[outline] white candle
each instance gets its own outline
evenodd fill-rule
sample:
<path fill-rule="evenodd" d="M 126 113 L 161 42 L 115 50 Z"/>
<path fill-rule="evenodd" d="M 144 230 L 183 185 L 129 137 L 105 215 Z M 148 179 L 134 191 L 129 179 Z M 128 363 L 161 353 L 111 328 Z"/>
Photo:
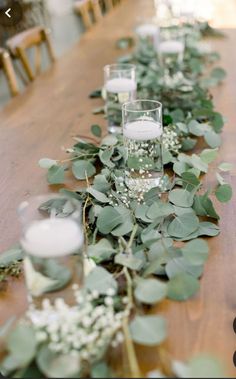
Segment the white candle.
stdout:
<path fill-rule="evenodd" d="M 151 38 L 153 43 L 154 48 L 158 49 L 159 39 L 159 29 L 157 25 L 153 24 L 143 24 L 136 28 L 136 32 L 139 37 L 144 38 Z"/>
<path fill-rule="evenodd" d="M 115 79 L 110 79 L 110 80 L 106 82 L 105 87 L 106 91 L 113 93 L 131 92 L 136 91 L 136 86 L 137 88 L 136 82 L 135 80 L 127 78 L 113 78 Z"/>
<path fill-rule="evenodd" d="M 152 36 L 154 37 L 159 35 L 159 28 L 154 24 L 143 24 L 136 28 L 136 32 L 139 36 L 144 38 L 147 37 Z"/>
<path fill-rule="evenodd" d="M 169 41 L 164 41 L 160 43 L 159 47 L 159 51 L 162 53 L 167 54 L 179 54 L 183 53 L 184 49 L 184 43 L 180 41 L 174 40 L 167 40 Z"/>
<path fill-rule="evenodd" d="M 77 251 L 82 245 L 83 241 L 83 234 L 79 226 L 76 222 L 70 219 L 62 218 L 52 218 L 33 222 L 28 228 L 25 233 L 25 235 L 21 242 L 22 246 L 26 252 L 34 256 L 45 258 L 65 256 Z"/>
<path fill-rule="evenodd" d="M 137 120 L 137 121 L 125 124 L 123 132 L 124 136 L 129 139 L 140 140 L 150 140 L 158 138 L 162 135 L 163 130 L 161 124 L 153 121 L 145 120 Z"/>

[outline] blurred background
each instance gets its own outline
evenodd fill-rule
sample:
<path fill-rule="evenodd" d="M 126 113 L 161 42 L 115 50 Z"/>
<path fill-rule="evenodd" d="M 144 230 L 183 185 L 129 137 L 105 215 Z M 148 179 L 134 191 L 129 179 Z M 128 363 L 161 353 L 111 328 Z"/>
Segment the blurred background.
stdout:
<path fill-rule="evenodd" d="M 75 4 L 78 0 L 19 0 L 23 11 L 22 20 L 17 25 L 7 26 L 2 24 L 0 18 L 0 47 L 5 47 L 6 40 L 20 32 L 29 28 L 39 25 L 44 25 L 51 29 L 51 38 L 56 57 L 60 57 L 76 43 L 84 32 L 85 28 L 82 18 L 75 10 Z M 209 20 L 211 25 L 218 28 L 236 28 L 236 0 L 145 0 L 148 2 L 154 2 L 157 10 L 156 18 L 160 21 L 168 18 L 168 10 L 170 5 L 178 18 L 180 13 L 188 17 L 194 14 L 198 18 L 204 20 Z M 9 99 L 9 90 L 2 70 L 0 70 L 0 109 L 4 106 Z M 0 9 L 10 6 L 14 0 L 0 0 Z M 99 0 L 104 11 L 106 11 L 106 0 Z M 47 61 L 45 52 L 43 52 L 43 61 L 45 68 L 47 65 Z M 20 92 L 25 87 L 19 82 Z M 131 1 L 135 4 L 136 0 L 126 0 Z M 82 3 L 86 0 L 79 0 Z"/>

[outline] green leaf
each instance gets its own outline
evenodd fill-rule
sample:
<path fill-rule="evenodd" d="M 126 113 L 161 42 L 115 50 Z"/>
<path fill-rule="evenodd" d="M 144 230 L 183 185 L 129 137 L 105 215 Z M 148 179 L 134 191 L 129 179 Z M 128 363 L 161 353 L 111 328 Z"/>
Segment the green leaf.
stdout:
<path fill-rule="evenodd" d="M 196 175 L 191 172 L 184 172 L 181 176 L 182 180 L 183 188 L 188 189 L 186 190 L 191 191 L 195 189 L 195 188 L 199 186 L 200 182 Z"/>
<path fill-rule="evenodd" d="M 38 161 L 40 162 L 38 162 L 40 167 L 45 169 L 49 169 L 53 166 L 56 166 L 57 165 L 57 161 L 55 160 L 54 160 L 47 158 L 43 158 Z"/>
<path fill-rule="evenodd" d="M 172 205 L 168 203 L 163 202 L 160 200 L 158 200 L 150 206 L 146 213 L 146 216 L 150 219 L 155 219 L 158 217 L 166 217 L 173 213 L 174 213 L 174 209 Z"/>
<path fill-rule="evenodd" d="M 123 219 L 120 213 L 114 208 L 110 206 L 105 206 L 101 211 L 98 216 L 97 221 L 97 226 L 99 231 L 103 234 L 107 234 L 111 232 L 116 226 L 120 225 L 123 221 Z"/>
<path fill-rule="evenodd" d="M 182 273 L 172 278 L 171 278 L 168 284 L 168 297 L 173 300 L 182 301 L 186 300 L 192 297 L 199 289 L 199 281 L 191 275 L 190 275 L 186 273 Z"/>
<path fill-rule="evenodd" d="M 87 192 L 92 195 L 95 199 L 102 203 L 108 203 L 110 200 L 109 199 L 104 193 L 100 192 L 92 187 L 90 185 L 87 189 Z"/>
<path fill-rule="evenodd" d="M 108 378 L 112 377 L 110 370 L 106 362 L 100 362 L 92 366 L 91 371 L 91 377 L 94 378 Z"/>
<path fill-rule="evenodd" d="M 222 363 L 214 357 L 213 357 L 206 355 L 202 355 L 202 354 L 193 358 L 188 362 L 187 367 L 186 378 L 221 378 L 225 377 L 225 374 L 223 368 Z"/>
<path fill-rule="evenodd" d="M 106 294 L 108 289 L 113 288 L 116 292 L 118 287 L 116 280 L 113 277 L 108 271 L 101 267 L 95 267 L 89 274 L 86 278 L 85 281 L 85 287 L 91 291 L 96 290 L 101 294 Z"/>
<path fill-rule="evenodd" d="M 113 148 L 109 148 L 103 151 L 104 150 L 100 150 L 99 153 L 99 157 L 101 161 L 104 165 L 109 167 L 112 168 L 116 165 L 110 161 L 112 160 L 110 160 L 114 152 L 114 148 L 112 147 Z"/>
<path fill-rule="evenodd" d="M 193 149 L 196 146 L 197 140 L 189 137 L 185 138 L 181 141 L 182 146 L 182 150 L 184 151 L 188 151 Z"/>
<path fill-rule="evenodd" d="M 195 239 L 185 244 L 185 245 L 182 249 L 183 256 L 190 264 L 195 265 L 199 265 L 204 264 L 208 257 L 209 250 L 207 242 L 202 239 Z"/>
<path fill-rule="evenodd" d="M 218 148 L 214 149 L 205 149 L 201 152 L 200 157 L 204 163 L 208 164 L 212 162 L 216 159 L 218 151 Z"/>
<path fill-rule="evenodd" d="M 221 139 L 220 135 L 215 132 L 213 130 L 205 133 L 204 138 L 207 144 L 212 148 L 216 148 L 220 146 L 221 144 Z"/>
<path fill-rule="evenodd" d="M 204 267 L 203 265 L 192 265 L 187 262 L 183 257 L 178 257 L 170 260 L 167 264 L 165 268 L 166 273 L 169 279 L 175 277 L 180 274 L 186 273 L 193 276 L 193 277 L 198 278 L 202 275 Z"/>
<path fill-rule="evenodd" d="M 65 171 L 63 166 L 60 166 L 54 165 L 50 167 L 47 174 L 47 179 L 49 184 L 60 184 L 64 183 L 65 175 Z"/>
<path fill-rule="evenodd" d="M 173 169 L 175 173 L 180 176 L 189 169 L 190 166 L 187 163 L 183 162 L 175 162 L 173 166 Z"/>
<path fill-rule="evenodd" d="M 191 193 L 185 189 L 175 189 L 169 192 L 169 201 L 175 205 L 178 206 L 187 208 L 192 206 L 194 197 L 192 193 Z"/>
<path fill-rule="evenodd" d="M 212 236 L 210 237 L 217 236 L 220 232 L 220 230 L 218 226 L 213 223 L 209 222 L 201 222 L 199 223 L 198 236 Z"/>
<path fill-rule="evenodd" d="M 93 188 L 100 192 L 102 192 L 106 194 L 110 189 L 111 187 L 111 185 L 107 180 L 105 176 L 106 175 L 99 174 L 94 177 L 93 186 Z"/>
<path fill-rule="evenodd" d="M 113 146 L 117 144 L 118 140 L 116 136 L 112 135 L 108 135 L 104 137 L 101 142 L 101 145 L 109 146 Z"/>
<path fill-rule="evenodd" d="M 166 337 L 166 324 L 164 319 L 159 316 L 149 315 L 147 316 L 137 316 L 131 321 L 130 326 L 130 331 L 133 342 L 143 345 L 152 346 L 158 345 L 164 341 Z"/>
<path fill-rule="evenodd" d="M 79 180 L 83 180 L 86 179 L 86 175 L 88 178 L 92 176 L 96 173 L 96 170 L 93 164 L 89 161 L 81 160 L 76 160 L 72 165 L 72 171 L 75 178 Z"/>
<path fill-rule="evenodd" d="M 12 263 L 23 259 L 24 255 L 23 251 L 20 245 L 16 245 L 16 246 L 0 254 L 0 267 L 6 267 Z"/>
<path fill-rule="evenodd" d="M 123 266 L 127 267 L 132 270 L 138 271 L 142 268 L 143 264 L 143 260 L 140 259 L 135 257 L 134 255 L 129 255 L 125 253 L 120 253 L 115 256 L 115 263 L 120 265 Z"/>
<path fill-rule="evenodd" d="M 113 255 L 116 251 L 108 240 L 103 238 L 97 243 L 93 245 L 89 245 L 88 247 L 88 251 L 87 252 L 89 257 L 93 259 L 96 263 L 99 263 L 108 259 Z"/>
<path fill-rule="evenodd" d="M 223 162 L 217 167 L 222 171 L 231 171 L 233 168 L 233 164 L 225 162 Z"/>
<path fill-rule="evenodd" d="M 221 81 L 226 77 L 226 73 L 224 69 L 220 67 L 215 67 L 212 71 L 211 73 L 211 77 L 215 78 L 219 81 Z"/>
<path fill-rule="evenodd" d="M 122 218 L 122 224 L 117 226 L 116 228 L 111 231 L 112 235 L 117 237 L 122 236 L 128 234 L 132 231 L 134 225 L 133 223 L 133 219 L 130 210 L 125 207 L 120 205 L 115 207 L 116 211 L 118 211 L 120 214 Z"/>
<path fill-rule="evenodd" d="M 182 238 L 187 236 L 194 232 L 198 228 L 199 224 L 199 222 L 198 218 L 190 213 L 187 213 L 180 216 L 177 216 L 168 226 L 168 234 L 173 237 L 175 237 Z"/>
<path fill-rule="evenodd" d="M 201 171 L 205 173 L 207 173 L 208 169 L 208 165 L 198 156 L 199 155 L 193 154 L 191 158 L 191 161 L 194 168 L 196 168 Z"/>
<path fill-rule="evenodd" d="M 142 303 L 147 304 L 154 304 L 162 300 L 166 297 L 167 292 L 167 288 L 166 284 L 156 279 L 147 279 L 143 280 L 143 279 L 138 280 L 137 286 L 136 287 L 134 293 L 135 298 Z"/>
<path fill-rule="evenodd" d="M 196 136 L 203 136 L 205 131 L 201 124 L 195 120 L 191 120 L 189 124 L 188 125 L 188 126 L 190 133 Z"/>
<path fill-rule="evenodd" d="M 18 367 L 23 367 L 29 364 L 35 356 L 37 343 L 36 342 L 34 330 L 29 324 L 23 324 L 19 323 L 13 331 L 11 332 L 7 341 L 7 349 L 10 353 L 13 358 L 18 362 Z"/>
<path fill-rule="evenodd" d="M 47 259 L 49 260 L 45 260 L 44 274 L 48 277 L 55 280 L 57 282 L 56 283 L 52 285 L 47 289 L 46 288 L 44 292 L 50 291 L 50 292 L 54 290 L 54 291 L 65 287 L 71 279 L 71 270 L 67 267 L 64 265 L 53 259 Z M 76 263 L 76 262 L 77 261 L 73 262 Z"/>
<path fill-rule="evenodd" d="M 102 130 L 100 126 L 96 124 L 95 124 L 91 126 L 91 131 L 93 135 L 100 138 L 102 134 Z"/>
<path fill-rule="evenodd" d="M 206 193 L 205 195 L 201 196 L 195 196 L 194 201 L 193 208 L 198 216 L 206 216 L 211 217 L 217 219 L 219 219 L 219 215 L 217 214 L 215 210 L 212 202 L 210 198 L 208 198 L 208 194 Z"/>
<path fill-rule="evenodd" d="M 216 197 L 219 201 L 224 203 L 230 201 L 232 197 L 233 194 L 231 186 L 228 184 L 223 184 L 218 186 L 215 193 Z"/>
<path fill-rule="evenodd" d="M 68 378 L 79 377 L 80 368 L 80 364 L 79 355 L 77 356 L 70 354 L 64 354 L 64 355 L 53 352 L 47 346 L 43 345 L 40 349 L 37 355 L 37 364 L 40 370 L 46 377 L 53 378 Z"/>

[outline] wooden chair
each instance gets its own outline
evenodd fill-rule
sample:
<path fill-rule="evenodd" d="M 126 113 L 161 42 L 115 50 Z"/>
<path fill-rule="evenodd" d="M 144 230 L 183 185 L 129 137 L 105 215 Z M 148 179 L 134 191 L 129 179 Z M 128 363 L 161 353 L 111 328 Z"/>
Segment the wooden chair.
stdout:
<path fill-rule="evenodd" d="M 113 1 L 114 0 L 103 0 L 104 2 L 106 12 L 110 11 L 114 6 Z"/>
<path fill-rule="evenodd" d="M 41 47 L 44 42 L 46 46 L 51 63 L 55 61 L 55 57 L 49 36 L 49 31 L 43 27 L 34 27 L 22 32 L 7 40 L 6 44 L 12 56 L 20 60 L 24 69 L 26 74 L 29 81 L 33 81 L 37 75 L 41 72 L 42 59 L 41 52 Z M 33 71 L 27 55 L 26 50 L 35 47 L 35 70 Z"/>
<path fill-rule="evenodd" d="M 74 6 L 75 12 L 81 16 L 82 18 L 83 23 L 86 29 L 90 29 L 93 25 L 95 23 L 96 23 L 102 19 L 102 12 L 100 7 L 99 0 L 80 0 L 76 1 Z"/>
<path fill-rule="evenodd" d="M 16 76 L 15 74 L 13 65 L 9 54 L 7 51 L 7 50 L 0 48 L 0 67 L 2 67 L 7 79 L 9 85 L 10 91 L 12 96 L 15 96 L 19 94 L 19 91 Z"/>

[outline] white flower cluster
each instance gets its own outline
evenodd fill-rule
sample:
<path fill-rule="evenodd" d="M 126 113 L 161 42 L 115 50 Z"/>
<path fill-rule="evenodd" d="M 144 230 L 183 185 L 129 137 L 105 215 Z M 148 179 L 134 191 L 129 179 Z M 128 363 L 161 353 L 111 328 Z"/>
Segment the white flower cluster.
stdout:
<path fill-rule="evenodd" d="M 179 151 L 181 147 L 181 144 L 179 140 L 178 135 L 176 131 L 176 127 L 173 125 L 174 126 L 166 127 L 164 129 L 162 139 L 163 145 L 165 149 L 177 154 Z"/>
<path fill-rule="evenodd" d="M 104 354 L 109 346 L 115 347 L 123 341 L 123 334 L 121 330 L 123 319 L 129 316 L 130 311 L 128 307 L 121 311 L 117 312 L 115 308 L 113 298 L 115 294 L 112 288 L 107 291 L 107 295 L 101 298 L 97 290 L 89 293 L 79 290 L 78 286 L 74 284 L 73 288 L 76 302 L 76 305 L 72 307 L 66 304 L 62 298 L 56 299 L 53 305 L 48 299 L 44 299 L 42 305 L 42 309 L 36 309 L 34 305 L 31 305 L 27 313 L 27 317 L 31 322 L 35 330 L 38 343 L 47 343 L 50 350 L 59 354 L 71 354 L 76 356 L 81 361 L 93 362 Z"/>
<path fill-rule="evenodd" d="M 169 70 L 165 70 L 165 72 L 161 80 L 161 83 L 163 87 L 171 89 L 177 89 L 181 90 L 185 92 L 191 91 L 192 89 L 193 84 L 192 81 L 186 78 L 181 71 L 176 72 L 175 74 L 171 75 L 170 74 Z"/>

